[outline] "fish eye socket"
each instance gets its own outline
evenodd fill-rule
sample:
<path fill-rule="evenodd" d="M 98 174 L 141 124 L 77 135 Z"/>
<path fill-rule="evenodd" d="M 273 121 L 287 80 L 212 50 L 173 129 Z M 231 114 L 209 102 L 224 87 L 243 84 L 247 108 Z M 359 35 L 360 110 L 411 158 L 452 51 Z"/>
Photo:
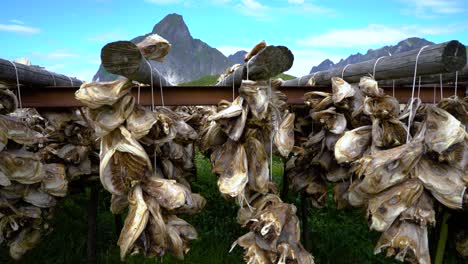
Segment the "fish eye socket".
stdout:
<path fill-rule="evenodd" d="M 398 167 L 400 162 L 399 160 L 394 160 L 396 161 L 393 161 L 387 165 L 387 169 L 388 171 L 392 171 Z"/>

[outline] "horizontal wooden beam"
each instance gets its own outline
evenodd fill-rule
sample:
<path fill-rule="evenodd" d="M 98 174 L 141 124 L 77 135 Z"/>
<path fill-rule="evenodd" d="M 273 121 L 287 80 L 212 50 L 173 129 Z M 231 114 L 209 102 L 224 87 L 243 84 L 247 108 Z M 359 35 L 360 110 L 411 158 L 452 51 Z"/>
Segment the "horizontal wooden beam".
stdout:
<path fill-rule="evenodd" d="M 31 86 L 35 87 L 50 86 L 63 86 L 65 85 L 78 86 L 82 84 L 82 81 L 74 77 L 72 77 L 61 74 L 48 71 L 41 67 L 25 65 L 20 63 L 8 61 L 9 60 L 0 59 L 0 82 L 6 83 L 10 86 L 16 86 L 17 79 L 22 86 Z"/>
<path fill-rule="evenodd" d="M 166 105 L 216 105 L 221 99 L 232 100 L 233 94 L 233 89 L 229 86 L 168 86 L 163 88 L 163 97 Z M 30 88 L 21 90 L 21 94 L 23 107 L 44 108 L 79 107 L 83 105 L 75 99 L 74 93 L 80 87 L 46 87 L 39 89 Z M 331 88 L 326 86 L 293 86 L 289 87 L 283 86 L 279 89 L 287 95 L 289 104 L 303 104 L 303 97 L 304 93 L 312 91 L 322 91 L 331 92 Z M 411 87 L 405 86 L 399 86 L 395 88 L 395 97 L 402 103 L 406 103 L 411 96 Z M 425 102 L 432 103 L 434 99 L 434 85 L 426 85 L 421 87 L 421 91 L 420 98 Z M 150 106 L 152 103 L 150 86 L 142 86 L 140 90 L 140 104 Z M 454 86 L 443 86 L 443 95 L 447 97 L 454 94 Z M 154 102 L 156 106 L 161 106 L 161 98 L 159 89 L 154 89 Z M 467 85 L 458 85 L 458 96 L 464 97 Z M 436 101 L 440 101 L 440 88 L 437 86 L 435 90 Z M 392 87 L 382 87 L 388 94 L 393 95 Z M 134 96 L 138 98 L 138 89 L 136 86 L 132 91 Z M 234 94 L 237 96 L 237 89 Z"/>

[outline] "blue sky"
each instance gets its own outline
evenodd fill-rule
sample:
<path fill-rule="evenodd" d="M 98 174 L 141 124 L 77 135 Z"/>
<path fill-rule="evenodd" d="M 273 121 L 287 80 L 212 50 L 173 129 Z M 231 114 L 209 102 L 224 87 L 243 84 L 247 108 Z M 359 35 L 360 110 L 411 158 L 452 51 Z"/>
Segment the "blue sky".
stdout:
<path fill-rule="evenodd" d="M 115 0 L 51 1 L 17 0 L 13 1 L 3 1 L 0 22 L 0 58 L 13 60 L 22 57 L 29 58 L 33 64 L 44 66 L 50 70 L 74 76 L 84 80 L 90 80 L 98 68 L 100 61 L 100 49 L 108 42 L 131 38 L 150 32 L 153 26 L 169 13 L 182 14 L 193 37 L 198 38 L 228 55 L 240 49 L 249 49 L 259 41 L 264 40 L 271 45 L 285 45 L 293 51 L 295 58 L 293 68 L 288 72 L 297 76 L 307 74 L 313 66 L 328 58 L 335 61 L 357 52 L 365 53 L 368 49 L 396 43 L 405 38 L 415 36 L 423 37 L 437 43 L 456 39 L 468 45 L 468 2 L 461 0 L 434 0 L 350 1 L 278 0 L 203 0 L 199 1 L 163 0 L 135 0 L 131 1 Z"/>

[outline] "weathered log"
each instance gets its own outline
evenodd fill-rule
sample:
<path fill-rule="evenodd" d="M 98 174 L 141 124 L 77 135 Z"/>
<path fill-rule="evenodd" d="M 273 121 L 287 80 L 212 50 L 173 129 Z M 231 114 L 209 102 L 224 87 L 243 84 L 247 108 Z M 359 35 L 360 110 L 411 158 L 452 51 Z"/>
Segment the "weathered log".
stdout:
<path fill-rule="evenodd" d="M 417 71 L 417 75 L 424 75 L 453 72 L 462 68 L 466 65 L 467 59 L 466 54 L 467 52 L 465 46 L 456 40 L 452 40 L 441 44 L 432 45 L 428 46 L 421 51 L 418 60 Z M 283 82 L 283 86 L 304 86 L 313 77 L 316 85 L 330 85 L 331 78 L 336 76 L 344 78 L 348 83 L 357 83 L 362 76 L 368 75 L 373 73 L 375 63 L 377 59 L 348 65 L 341 67 L 306 75 L 302 77 Z M 387 80 L 413 77 L 414 73 L 417 54 L 419 53 L 420 49 L 416 49 L 410 51 L 386 57 L 381 58 L 378 62 L 375 69 L 375 80 Z"/>
<path fill-rule="evenodd" d="M 64 75 L 48 71 L 41 67 L 37 66 L 29 66 L 24 64 L 8 61 L 9 60 L 0 59 L 0 82 L 8 84 L 8 86 L 16 86 L 17 82 L 16 71 L 18 75 L 18 80 L 21 85 L 32 86 L 36 87 L 55 86 L 79 86 L 84 82 L 74 77 L 69 77 Z"/>
<path fill-rule="evenodd" d="M 437 74 L 425 75 L 421 76 L 421 84 L 439 84 L 441 80 L 443 84 L 454 84 L 457 78 L 458 83 L 464 83 L 468 82 L 468 63 L 462 69 L 458 70 L 457 76 L 455 72 L 441 74 Z M 383 85 L 392 86 L 394 81 L 395 81 L 394 85 L 412 85 L 413 81 L 413 77 L 405 78 L 394 80 L 385 80 L 379 81 L 379 85 Z M 415 83 L 418 84 L 419 82 L 419 76 Z M 468 47 L 467 49 L 467 62 L 468 60 Z"/>
<path fill-rule="evenodd" d="M 141 53 L 138 47 L 133 43 L 129 41 L 119 41 L 106 44 L 101 51 L 101 59 L 103 67 L 109 72 L 115 74 L 123 76 L 131 80 L 134 80 L 146 84 L 151 84 L 151 75 L 153 79 L 153 85 L 154 87 L 166 86 L 172 86 L 172 84 L 163 77 L 156 68 L 152 66 L 150 61 L 146 59 Z"/>
<path fill-rule="evenodd" d="M 239 87 L 243 79 L 247 79 L 256 81 L 259 80 L 266 80 L 283 72 L 289 70 L 292 66 L 294 60 L 294 56 L 288 48 L 284 46 L 268 46 L 251 58 L 249 61 L 238 68 L 232 73 L 217 83 L 216 86 L 232 86 L 233 82 L 234 82 L 235 87 Z"/>

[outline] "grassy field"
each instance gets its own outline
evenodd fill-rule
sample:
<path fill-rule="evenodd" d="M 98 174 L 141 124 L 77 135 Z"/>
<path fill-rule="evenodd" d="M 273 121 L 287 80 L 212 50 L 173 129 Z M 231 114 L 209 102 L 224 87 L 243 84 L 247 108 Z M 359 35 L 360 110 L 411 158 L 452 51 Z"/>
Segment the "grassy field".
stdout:
<path fill-rule="evenodd" d="M 213 85 L 217 83 L 217 80 L 219 76 L 215 75 L 207 75 L 195 80 L 189 81 L 191 82 L 181 83 L 178 85 L 183 86 L 195 86 L 199 85 L 200 86 L 209 85 Z M 296 78 L 296 77 L 286 74 L 282 73 L 278 75 L 273 78 L 281 78 L 284 80 L 290 80 Z"/>
<path fill-rule="evenodd" d="M 193 190 L 202 194 L 207 200 L 207 205 L 201 214 L 194 216 L 181 216 L 197 228 L 199 239 L 194 242 L 184 261 L 178 260 L 168 255 L 159 259 L 146 259 L 140 256 L 127 257 L 125 263 L 206 263 L 210 264 L 233 263 L 244 263 L 242 259 L 242 251 L 238 246 L 232 253 L 228 253 L 230 246 L 235 239 L 246 232 L 236 223 L 235 218 L 238 209 L 233 202 L 224 200 L 219 194 L 216 184 L 216 176 L 211 173 L 209 161 L 199 154 L 196 159 L 198 179 L 193 184 Z M 373 246 L 378 238 L 378 233 L 368 231 L 367 224 L 360 210 L 337 210 L 331 201 L 331 195 L 328 208 L 322 209 L 311 209 L 309 213 L 309 224 L 308 228 L 313 242 L 312 251 L 317 264 L 340 263 L 400 263 L 386 258 L 382 255 L 373 256 Z M 88 192 L 83 194 L 72 194 L 60 202 L 53 224 L 54 231 L 45 237 L 39 246 L 26 254 L 20 263 L 86 263 L 87 215 L 86 208 L 89 196 Z M 119 250 L 116 244 L 118 233 L 114 225 L 114 217 L 109 211 L 110 195 L 102 189 L 100 196 L 98 218 L 97 249 L 99 263 L 120 263 Z M 275 182 L 281 183 L 283 168 L 281 161 L 275 157 L 273 169 Z M 0 263 L 16 263 L 9 258 L 7 249 L 2 248 L 0 255 Z M 299 200 L 297 194 L 289 192 L 288 201 L 298 204 Z"/>

